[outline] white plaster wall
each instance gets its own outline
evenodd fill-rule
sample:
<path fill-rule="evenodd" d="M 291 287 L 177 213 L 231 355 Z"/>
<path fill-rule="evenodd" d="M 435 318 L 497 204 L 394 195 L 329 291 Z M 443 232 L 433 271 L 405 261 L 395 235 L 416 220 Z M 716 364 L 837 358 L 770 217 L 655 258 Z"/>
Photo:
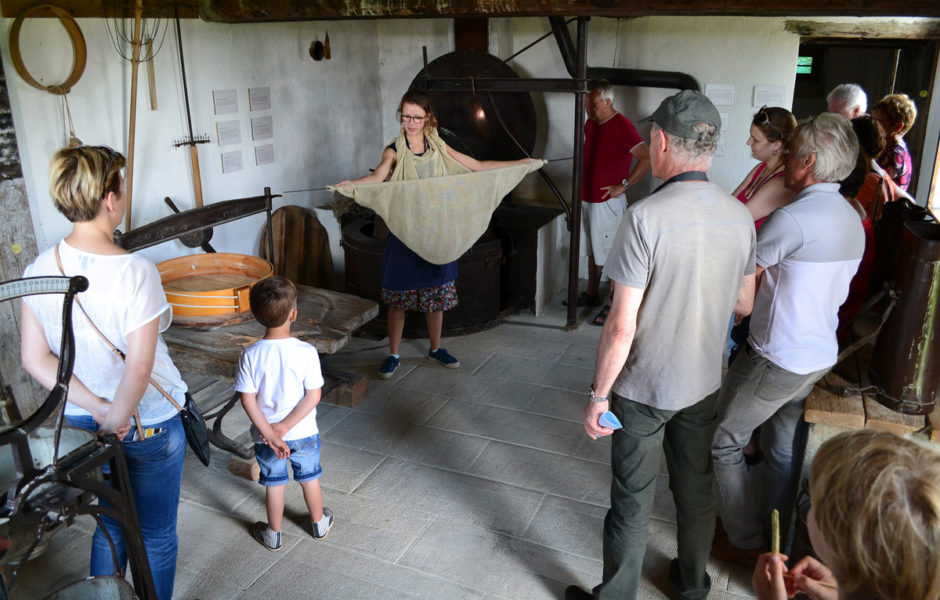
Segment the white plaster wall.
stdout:
<path fill-rule="evenodd" d="M 736 86 L 735 104 L 729 107 L 719 107 L 720 111 L 729 113 L 729 129 L 722 135 L 727 143 L 726 156 L 715 158 L 710 174 L 712 180 L 729 190 L 734 188 L 754 164 L 746 144 L 750 119 L 758 107 L 751 106 L 751 92 L 755 84 L 783 85 L 786 90 L 786 108 L 792 103 L 795 64 L 800 38 L 784 31 L 784 18 L 723 18 L 650 17 L 637 19 L 592 18 L 589 24 L 588 64 L 592 67 L 634 68 L 685 72 L 697 78 L 703 87 L 708 83 L 730 83 Z M 555 158 L 573 155 L 574 97 L 567 94 L 543 94 L 541 102 L 551 119 L 545 120 L 540 113 L 540 136 L 546 157 Z M 649 126 L 638 121 L 653 112 L 662 100 L 677 91 L 668 89 L 616 87 L 614 106 L 634 122 L 643 138 L 649 141 Z M 567 73 L 552 38 L 514 60 L 519 70 L 535 76 L 564 77 Z M 545 19 L 513 19 L 515 44 L 520 47 L 548 30 Z M 570 194 L 571 161 L 550 164 L 546 168 L 566 194 Z M 630 199 L 641 198 L 660 182 L 651 179 L 631 190 Z M 576 33 L 573 23 L 570 27 L 573 38 Z"/>
<path fill-rule="evenodd" d="M 232 25 L 182 21 L 194 133 L 208 133 L 214 142 L 199 146 L 204 197 L 209 202 L 261 194 L 265 185 L 277 192 L 317 187 L 362 174 L 377 164 L 383 143 L 398 133 L 395 111 L 400 96 L 422 66 L 422 45 L 428 46 L 429 61 L 453 49 L 451 19 L 371 20 Z M 710 177 L 730 191 L 754 164 L 745 142 L 752 113 L 751 95 L 754 84 L 784 85 L 787 107 L 791 101 L 799 36 L 784 31 L 785 18 L 688 17 L 652 17 L 635 19 L 592 19 L 589 24 L 588 65 L 684 71 L 703 83 L 730 83 L 736 86 L 735 104 L 719 109 L 730 114 L 725 156 L 715 158 Z M 161 198 L 169 195 L 184 209 L 194 204 L 187 150 L 173 147 L 171 141 L 186 134 L 176 43 L 171 31 L 155 63 L 160 110 L 149 110 L 145 69 L 141 69 L 134 182 L 134 224 L 139 226 L 169 214 Z M 48 193 L 48 158 L 65 141 L 61 99 L 26 85 L 13 69 L 6 46 L 11 19 L 0 21 L 4 65 L 38 245 L 45 248 L 67 232 L 70 225 L 53 209 Z M 102 20 L 78 20 L 88 45 L 88 67 L 68 98 L 77 134 L 87 144 L 105 143 L 126 150 L 130 65 L 113 52 Z M 63 81 L 72 61 L 69 41 L 56 20 L 32 19 L 23 26 L 21 51 L 33 75 L 49 83 Z M 535 155 L 555 159 L 573 155 L 574 99 L 571 94 L 533 94 L 538 127 Z M 489 34 L 492 54 L 507 57 L 550 30 L 544 18 L 491 19 Z M 552 36 L 508 63 L 523 77 L 568 77 Z M 217 228 L 213 242 L 219 250 L 256 253 L 261 226 L 261 217 Z M 651 113 L 673 89 L 617 89 L 614 106 L 635 121 Z M 256 167 L 248 120 L 257 114 L 274 116 L 275 164 Z M 516 196 L 553 206 L 557 204 L 540 178 L 531 175 L 517 189 Z M 237 115 L 213 115 L 211 91 L 235 88 L 240 96 Z M 239 119 L 243 143 L 221 149 L 215 142 L 217 121 Z M 254 114 L 248 111 L 247 88 L 270 86 L 273 110 Z M 276 202 L 313 207 L 329 202 L 329 193 L 313 191 L 287 195 Z M 567 198 L 571 193 L 571 160 L 545 167 Z M 313 62 L 307 52 L 310 42 L 330 32 L 333 60 Z M 234 174 L 221 174 L 220 152 L 241 149 L 244 169 Z M 192 251 L 176 241 L 144 252 L 155 262 Z M 337 229 L 326 211 L 319 211 L 331 235 L 335 268 L 343 269 Z M 643 196 L 657 183 L 651 178 L 631 191 L 632 200 Z M 566 257 L 553 250 L 559 264 L 547 268 L 564 273 Z M 640 133 L 648 139 L 648 126 L 639 125 Z"/>
<path fill-rule="evenodd" d="M 274 193 L 323 186 L 357 174 L 373 162 L 383 123 L 379 85 L 377 21 L 232 25 L 183 20 L 182 32 L 194 134 L 209 133 L 211 143 L 198 145 L 203 194 L 206 203 L 261 194 L 267 185 Z M 174 148 L 172 140 L 188 135 L 175 35 L 172 26 L 155 63 L 159 110 L 150 110 L 145 65 L 140 70 L 136 132 L 132 223 L 137 227 L 170 214 L 162 199 L 169 195 L 182 210 L 195 205 L 187 148 Z M 26 85 L 9 62 L 8 32 L 13 20 L 0 21 L 0 36 L 4 40 L 3 57 L 21 157 L 39 248 L 47 247 L 69 231 L 69 223 L 54 210 L 48 192 L 48 159 L 65 142 L 60 98 Z M 126 153 L 131 66 L 112 49 L 103 19 L 79 19 L 88 50 L 88 66 L 68 97 L 76 133 L 86 144 L 106 144 Z M 21 51 L 34 78 L 53 83 L 62 82 L 71 65 L 71 47 L 58 21 L 47 19 L 27 20 L 21 34 Z M 264 217 L 257 216 L 217 228 L 211 243 L 219 250 L 256 254 Z M 237 89 L 238 113 L 218 116 L 213 113 L 212 90 Z M 327 191 L 292 193 L 275 200 L 275 207 L 290 203 L 311 208 L 330 200 Z M 239 120 L 243 142 L 219 148 L 215 130 L 217 121 Z M 249 112 L 247 93 L 248 87 L 270 87 L 272 110 Z M 274 140 L 251 141 L 250 117 L 272 115 Z M 143 251 L 154 262 L 194 251 L 176 241 Z M 310 42 L 330 32 L 332 60 L 315 62 L 307 54 Z M 221 152 L 242 151 L 243 171 L 226 174 L 221 173 Z M 274 143 L 275 163 L 256 167 L 253 147 L 264 143 Z M 341 272 L 342 256 L 337 235 L 331 235 L 335 263 Z M 330 218 L 324 210 L 317 216 Z"/>

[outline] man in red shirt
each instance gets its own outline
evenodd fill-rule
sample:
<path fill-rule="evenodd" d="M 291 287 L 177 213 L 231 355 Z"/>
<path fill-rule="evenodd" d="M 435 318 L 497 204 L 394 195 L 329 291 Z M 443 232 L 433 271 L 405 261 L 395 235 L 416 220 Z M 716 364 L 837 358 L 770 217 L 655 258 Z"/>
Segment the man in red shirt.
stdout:
<path fill-rule="evenodd" d="M 582 192 L 582 213 L 589 264 L 587 290 L 578 297 L 578 306 L 596 306 L 602 303 L 598 292 L 602 271 L 626 206 L 626 188 L 640 181 L 650 169 L 650 156 L 648 147 L 629 120 L 613 108 L 613 92 L 611 84 L 604 80 L 592 80 L 589 84 L 589 93 L 586 99 L 586 112 L 589 120 L 585 123 L 584 156 Z M 603 325 L 610 307 L 609 301 L 591 323 Z M 635 157 L 637 162 L 631 171 L 631 165 Z"/>

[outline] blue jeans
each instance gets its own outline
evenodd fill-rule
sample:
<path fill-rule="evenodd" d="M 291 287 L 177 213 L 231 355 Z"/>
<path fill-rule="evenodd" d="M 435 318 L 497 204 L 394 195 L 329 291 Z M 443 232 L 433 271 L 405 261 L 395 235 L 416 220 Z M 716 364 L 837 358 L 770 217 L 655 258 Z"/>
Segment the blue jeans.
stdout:
<path fill-rule="evenodd" d="M 725 375 L 718 402 L 718 423 L 711 449 L 717 486 L 717 508 L 732 545 L 744 549 L 761 548 L 764 542 L 763 533 L 771 509 L 778 508 L 785 524 L 792 506 L 805 432 L 802 424 L 804 400 L 817 380 L 830 369 L 825 369 L 808 374 L 798 374 L 787 371 L 760 355 L 747 342 Z M 754 481 L 755 476 L 744 460 L 743 448 L 747 444 L 754 429 L 761 425 L 761 448 L 767 461 L 763 481 Z"/>
<path fill-rule="evenodd" d="M 692 406 L 675 412 L 657 409 L 614 395 L 612 409 L 623 424 L 623 428 L 613 433 L 611 461 L 612 475 L 610 508 L 605 519 L 603 549 L 603 582 L 594 589 L 594 598 L 624 600 L 636 597 L 649 534 L 648 529 L 660 467 L 660 458 L 664 450 L 670 478 L 669 483 L 677 509 L 677 547 L 679 574 L 678 597 L 687 600 L 705 600 L 711 584 L 705 569 L 714 533 L 713 473 L 708 449 L 714 432 L 717 391 Z"/>
<path fill-rule="evenodd" d="M 275 486 L 284 485 L 289 482 L 287 467 L 288 463 L 291 465 L 295 482 L 301 483 L 321 477 L 319 434 L 304 438 L 286 441 L 290 451 L 289 457 L 284 459 L 278 459 L 274 450 L 268 445 L 264 443 L 256 443 L 254 447 L 256 457 L 260 470 L 259 483 L 264 486 Z"/>
<path fill-rule="evenodd" d="M 177 515 L 186 446 L 185 434 L 180 418 L 176 416 L 164 422 L 152 426 L 162 428 L 161 432 L 148 439 L 125 442 L 123 446 L 127 462 L 132 493 L 158 598 L 168 600 L 172 597 L 178 548 Z M 90 571 L 91 576 L 114 574 L 115 562 L 106 536 L 99 526 L 93 535 Z M 122 570 L 126 567 L 127 553 L 120 525 L 111 517 L 101 516 L 102 521 L 115 546 L 118 567 Z M 100 426 L 89 416 L 70 417 L 66 418 L 70 425 L 96 432 Z M 102 498 L 99 503 L 106 504 Z"/>

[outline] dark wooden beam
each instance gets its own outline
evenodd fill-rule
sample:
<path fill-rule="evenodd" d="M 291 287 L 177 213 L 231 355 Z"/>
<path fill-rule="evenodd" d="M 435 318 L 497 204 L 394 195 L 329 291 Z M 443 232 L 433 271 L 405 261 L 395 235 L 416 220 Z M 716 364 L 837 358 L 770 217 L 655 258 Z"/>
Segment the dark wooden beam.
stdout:
<path fill-rule="evenodd" d="M 479 17 L 459 17 L 454 19 L 454 28 L 455 50 L 474 50 L 486 53 L 489 50 L 488 45 L 489 41 L 488 36 L 488 19 Z"/>
<path fill-rule="evenodd" d="M 909 16 L 940 17 L 940 2 L 933 0 L 782 0 L 770 3 L 765 0 L 656 0 L 605 2 L 589 0 L 454 0 L 447 2 L 436 0 L 321 0 L 312 1 L 284 0 L 183 0 L 181 16 L 190 17 L 197 13 L 204 21 L 233 23 L 372 18 L 431 18 L 543 16 L 635 17 L 663 15 L 814 16 Z M 85 0 L 58 0 L 54 3 L 77 17 L 105 17 L 112 2 L 89 2 Z M 36 0 L 2 0 L 2 16 L 15 17 L 24 9 L 36 4 Z M 170 3 L 157 0 L 144 0 L 145 14 L 163 15 Z M 125 0 L 128 10 L 134 2 Z"/>
<path fill-rule="evenodd" d="M 74 18 L 115 18 L 121 16 L 129 19 L 133 18 L 134 0 L 54 0 L 50 3 L 70 13 Z M 173 18 L 173 3 L 162 0 L 143 0 L 143 17 L 148 18 Z M 33 0 L 0 0 L 0 6 L 3 18 L 15 18 L 28 9 L 44 2 Z M 197 18 L 200 13 L 200 0 L 176 0 L 180 8 L 180 18 Z M 55 17 L 48 10 L 37 11 L 31 18 L 44 18 Z"/>
<path fill-rule="evenodd" d="M 361 18 L 385 18 L 557 16 L 636 17 L 656 15 L 708 15 L 791 16 L 834 15 L 869 16 L 919 16 L 940 17 L 940 2 L 933 0 L 779 0 L 772 3 L 762 0 L 655 0 L 607 2 L 592 0 L 454 0 L 450 2 L 435 0 L 401 0 L 395 3 L 384 0 L 319 0 L 315 2 L 298 2 L 294 0 L 200 0 L 200 17 L 210 21 L 234 22 Z"/>
<path fill-rule="evenodd" d="M 880 39 L 940 39 L 940 21 L 901 22 L 896 20 L 887 20 L 874 22 L 868 21 L 861 23 L 806 21 L 808 20 L 787 20 L 785 26 L 786 31 L 805 37 L 822 38 Z"/>

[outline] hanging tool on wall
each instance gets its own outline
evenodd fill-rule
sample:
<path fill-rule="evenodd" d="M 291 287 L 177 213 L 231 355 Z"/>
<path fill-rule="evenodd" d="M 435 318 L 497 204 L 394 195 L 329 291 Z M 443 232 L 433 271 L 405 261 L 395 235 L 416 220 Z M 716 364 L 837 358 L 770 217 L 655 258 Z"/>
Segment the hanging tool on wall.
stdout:
<path fill-rule="evenodd" d="M 206 133 L 195 138 L 193 131 L 186 75 L 178 7 L 174 4 L 174 15 L 176 27 L 185 108 L 189 136 L 173 142 L 176 147 L 189 146 L 190 159 L 194 190 L 195 207 L 203 206 L 202 190 L 198 156 L 197 144 L 209 142 L 209 138 Z M 208 235 L 211 238 L 211 229 L 207 229 Z"/>
<path fill-rule="evenodd" d="M 134 11 L 134 30 L 132 44 L 132 56 L 131 60 L 132 68 L 130 105 L 128 135 L 126 170 L 125 182 L 126 230 L 132 230 L 132 204 L 134 153 L 136 124 L 137 88 L 141 40 L 141 25 L 143 9 L 142 0 L 136 0 Z"/>
<path fill-rule="evenodd" d="M 68 146 L 75 147 L 82 144 L 75 134 L 67 99 L 67 95 L 72 87 L 78 82 L 85 68 L 87 59 L 87 50 L 82 32 L 70 14 L 64 10 L 55 6 L 46 4 L 42 4 L 31 7 L 19 14 L 13 22 L 9 35 L 9 45 L 10 57 L 16 71 L 29 85 L 61 97 L 64 119 L 67 129 L 66 142 Z M 27 70 L 20 51 L 19 44 L 21 27 L 26 19 L 41 11 L 48 11 L 58 18 L 65 29 L 71 41 L 73 54 L 73 66 L 67 79 L 60 84 L 44 85 L 35 79 Z"/>
<path fill-rule="evenodd" d="M 144 42 L 147 48 L 147 59 L 149 82 L 150 102 L 151 110 L 157 110 L 158 104 L 156 90 L 155 71 L 153 57 L 153 38 L 148 37 Z"/>
<path fill-rule="evenodd" d="M 129 35 L 125 21 L 124 5 L 119 2 L 107 7 L 109 17 L 105 21 L 110 41 L 115 50 L 121 58 L 130 62 L 132 66 L 125 185 L 126 210 L 125 219 L 125 226 L 128 231 L 132 228 L 132 206 L 136 127 L 137 96 L 140 62 L 147 62 L 152 66 L 154 56 L 159 52 L 166 32 L 166 20 L 144 15 L 143 0 L 135 0 L 133 12 L 133 28 Z M 150 91 L 152 108 L 155 108 L 154 84 L 151 71 Z M 148 46 L 142 60 L 141 55 L 143 45 Z M 159 40 L 159 45 L 155 50 L 153 46 L 155 40 Z M 126 52 L 129 44 L 131 53 Z"/>

